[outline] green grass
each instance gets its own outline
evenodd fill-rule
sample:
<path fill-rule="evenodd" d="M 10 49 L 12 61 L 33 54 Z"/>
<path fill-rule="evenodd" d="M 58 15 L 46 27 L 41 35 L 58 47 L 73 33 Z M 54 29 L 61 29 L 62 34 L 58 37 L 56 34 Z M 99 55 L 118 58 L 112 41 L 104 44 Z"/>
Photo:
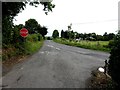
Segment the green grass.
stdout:
<path fill-rule="evenodd" d="M 12 58 L 16 58 L 16 57 L 29 55 L 33 54 L 39 50 L 42 46 L 43 45 L 43 41 L 44 41 L 40 35 L 40 39 L 38 38 L 39 34 L 31 34 L 33 35 L 29 35 L 26 39 L 25 42 L 20 42 L 12 44 L 6 45 L 6 48 L 3 48 L 2 61 L 8 60 Z"/>
<path fill-rule="evenodd" d="M 62 39 L 58 38 L 60 39 L 56 39 L 52 40 L 55 41 L 55 42 L 67 45 L 79 47 L 89 49 L 102 51 L 109 52 L 110 50 L 111 49 L 107 48 L 107 46 L 109 43 L 109 41 L 90 41 L 82 40 L 78 42 L 77 42 L 73 40 L 69 41 L 71 40 Z"/>
<path fill-rule="evenodd" d="M 8 49 L 4 50 L 4 53 L 2 55 L 2 61 L 8 60 L 9 59 L 13 57 L 17 57 L 21 55 L 25 55 L 24 56 L 33 54 L 39 50 L 42 46 L 43 44 L 43 40 L 39 41 L 35 41 L 35 42 L 26 41 L 24 46 L 25 47 L 20 49 L 13 47 L 15 46 L 11 46 L 9 45 Z M 0 58 L 1 58 L 1 57 L 0 56 Z"/>
<path fill-rule="evenodd" d="M 28 41 L 25 43 L 26 51 L 25 49 L 27 55 L 28 54 L 32 54 L 39 50 L 42 46 L 43 45 L 43 41 L 39 41 L 33 42 Z"/>

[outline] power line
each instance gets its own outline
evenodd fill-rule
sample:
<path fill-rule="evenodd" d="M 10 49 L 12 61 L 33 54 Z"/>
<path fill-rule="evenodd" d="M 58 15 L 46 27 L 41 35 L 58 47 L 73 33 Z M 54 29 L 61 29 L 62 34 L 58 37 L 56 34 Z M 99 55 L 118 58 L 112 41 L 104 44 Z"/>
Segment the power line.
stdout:
<path fill-rule="evenodd" d="M 118 21 L 118 19 L 113 19 L 109 20 L 105 20 L 101 21 L 89 22 L 78 23 L 71 23 L 75 25 L 76 24 L 76 25 L 79 24 L 91 24 L 98 23 L 102 23 L 109 22 Z"/>

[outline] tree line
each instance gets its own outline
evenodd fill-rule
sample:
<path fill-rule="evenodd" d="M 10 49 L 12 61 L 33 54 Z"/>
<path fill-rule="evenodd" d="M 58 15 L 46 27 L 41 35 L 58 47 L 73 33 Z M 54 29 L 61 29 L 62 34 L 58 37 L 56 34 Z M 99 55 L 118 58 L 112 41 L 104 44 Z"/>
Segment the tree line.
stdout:
<path fill-rule="evenodd" d="M 115 34 L 113 33 L 109 33 L 105 32 L 103 35 L 99 35 L 95 33 L 81 33 L 75 32 L 72 30 L 73 31 L 65 30 L 67 31 L 61 30 L 61 35 L 60 36 L 61 38 L 70 39 L 75 39 L 84 40 L 97 41 L 107 41 L 112 40 L 115 36 Z M 52 38 L 56 38 L 59 37 L 59 33 L 58 30 L 54 30 L 52 36 L 54 37 Z"/>

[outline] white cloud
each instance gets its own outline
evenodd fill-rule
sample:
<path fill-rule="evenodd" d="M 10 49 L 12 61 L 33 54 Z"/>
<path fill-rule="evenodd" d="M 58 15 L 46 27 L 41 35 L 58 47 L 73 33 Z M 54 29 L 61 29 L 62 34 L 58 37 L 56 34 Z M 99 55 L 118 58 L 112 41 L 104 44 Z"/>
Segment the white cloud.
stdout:
<path fill-rule="evenodd" d="M 102 34 L 106 31 L 107 32 L 112 32 L 114 33 L 118 28 L 118 20 L 117 22 L 118 16 L 118 1 L 120 0 L 53 0 L 53 2 L 56 6 L 53 10 L 52 14 L 51 12 L 47 15 L 45 15 L 42 9 L 43 9 L 43 6 L 41 5 L 40 4 L 38 8 L 36 8 L 32 6 L 27 5 L 26 9 L 16 17 L 17 21 L 13 22 L 16 24 L 20 24 L 22 23 L 24 24 L 26 20 L 30 19 L 28 18 L 33 18 L 37 20 L 41 25 L 44 25 L 48 27 L 48 36 L 52 35 L 52 33 L 54 29 L 58 29 L 59 31 L 59 33 L 62 29 L 66 30 L 68 25 L 71 23 L 73 24 L 72 28 L 73 30 L 78 32 L 81 33 L 87 32 L 87 33 L 91 32 L 95 32 L 98 34 Z M 113 20 L 115 21 L 112 21 Z"/>

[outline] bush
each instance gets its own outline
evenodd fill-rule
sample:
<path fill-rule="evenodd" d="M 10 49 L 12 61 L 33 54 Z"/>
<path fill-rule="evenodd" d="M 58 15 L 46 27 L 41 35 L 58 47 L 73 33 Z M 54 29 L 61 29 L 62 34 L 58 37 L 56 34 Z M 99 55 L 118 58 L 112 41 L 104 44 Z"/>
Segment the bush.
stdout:
<path fill-rule="evenodd" d="M 119 71 L 120 67 L 120 34 L 119 32 L 117 36 L 116 34 L 116 37 L 114 41 L 115 42 L 111 42 L 115 44 L 114 45 L 111 50 L 110 54 L 111 54 L 109 58 L 108 72 L 111 76 L 113 80 L 115 80 L 118 84 L 119 86 L 120 84 L 120 69 Z"/>
<path fill-rule="evenodd" d="M 114 44 L 114 40 L 110 40 L 108 46 L 108 48 L 112 48 L 113 47 L 115 43 Z"/>
<path fill-rule="evenodd" d="M 42 40 L 42 38 L 41 34 L 32 34 L 30 35 L 26 38 L 28 42 L 29 41 L 34 42 Z"/>
<path fill-rule="evenodd" d="M 47 40 L 52 40 L 52 37 L 47 37 Z"/>
<path fill-rule="evenodd" d="M 25 44 L 25 54 L 29 55 L 34 53 L 38 50 L 40 50 L 38 49 L 42 46 L 43 42 L 44 41 L 39 42 L 41 41 L 33 42 L 27 41 Z"/>

